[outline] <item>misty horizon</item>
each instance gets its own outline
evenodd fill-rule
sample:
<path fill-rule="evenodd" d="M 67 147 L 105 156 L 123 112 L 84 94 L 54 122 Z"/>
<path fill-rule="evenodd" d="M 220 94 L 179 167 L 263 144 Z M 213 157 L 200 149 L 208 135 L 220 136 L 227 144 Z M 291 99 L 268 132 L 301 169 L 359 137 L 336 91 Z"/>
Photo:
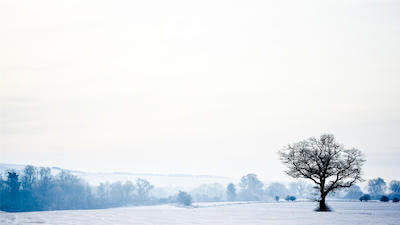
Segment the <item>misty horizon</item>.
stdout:
<path fill-rule="evenodd" d="M 151 173 L 172 174 L 176 173 L 205 174 L 234 177 L 254 172 L 264 179 L 287 180 L 284 166 L 279 162 L 277 152 L 288 144 L 326 133 L 334 134 L 339 142 L 350 148 L 360 149 L 366 158 L 363 177 L 370 179 L 382 176 L 389 180 L 398 178 L 400 155 L 399 137 L 400 121 L 400 67 L 398 61 L 400 57 L 398 3 L 392 0 L 383 5 L 373 1 L 329 2 L 303 1 L 257 1 L 248 4 L 226 1 L 193 3 L 153 1 L 144 3 L 122 1 L 109 4 L 105 1 L 72 1 L 62 4 L 44 0 L 39 2 L 13 2 L 1 3 L 0 14 L 7 19 L 1 20 L 0 52 L 0 138 L 0 162 L 7 163 L 52 166 L 87 171 Z"/>

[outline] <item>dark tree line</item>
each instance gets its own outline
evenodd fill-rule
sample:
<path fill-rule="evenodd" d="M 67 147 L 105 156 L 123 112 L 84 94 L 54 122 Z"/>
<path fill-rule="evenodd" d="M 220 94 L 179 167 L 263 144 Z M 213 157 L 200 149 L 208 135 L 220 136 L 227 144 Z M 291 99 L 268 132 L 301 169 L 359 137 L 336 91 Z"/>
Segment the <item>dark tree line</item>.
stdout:
<path fill-rule="evenodd" d="M 155 188 L 149 182 L 143 179 L 138 179 L 134 182 L 129 181 L 125 182 L 101 183 L 97 186 L 91 186 L 81 179 L 67 171 L 62 170 L 56 174 L 48 168 L 39 168 L 27 165 L 20 174 L 12 171 L 7 172 L 4 177 L 0 176 L 0 211 L 16 212 L 29 211 L 80 209 L 95 209 L 116 207 L 132 205 L 145 205 L 169 203 L 179 203 L 185 205 L 191 205 L 192 201 L 200 202 L 205 201 L 267 201 L 283 199 L 294 201 L 296 197 L 309 199 L 313 197 L 313 188 L 311 184 L 304 182 L 291 182 L 288 186 L 276 182 L 266 185 L 254 174 L 246 174 L 237 185 L 230 183 L 225 188 L 218 183 L 201 185 L 188 193 L 182 192 L 161 198 L 154 198 L 151 192 Z M 356 184 L 335 192 L 329 197 L 336 198 L 359 199 L 363 202 L 372 199 L 385 200 L 386 198 L 395 202 L 400 198 L 400 181 L 394 180 L 387 186 L 383 179 L 379 178 L 368 181 L 368 194 L 364 194 Z M 390 195 L 385 196 L 386 192 Z"/>
<path fill-rule="evenodd" d="M 378 177 L 378 178 L 370 180 L 369 179 L 368 186 L 368 195 L 369 193 L 371 199 L 380 200 L 384 201 L 387 197 L 388 200 L 400 199 L 400 181 L 394 180 L 390 182 L 388 187 L 386 183 L 382 178 Z M 389 196 L 386 196 L 387 190 L 388 189 Z"/>
<path fill-rule="evenodd" d="M 0 180 L 0 210 L 14 212 L 23 211 L 55 210 L 60 209 L 87 209 L 93 207 L 94 200 L 89 185 L 70 173 L 63 171 L 56 175 L 52 175 L 50 168 L 38 168 L 31 166 L 26 166 L 21 174 L 11 171 L 7 172 L 5 180 Z"/>
<path fill-rule="evenodd" d="M 102 183 L 96 187 L 92 187 L 81 179 L 67 171 L 63 170 L 57 174 L 52 174 L 50 168 L 39 168 L 32 166 L 26 166 L 21 174 L 11 171 L 7 172 L 4 178 L 0 177 L 0 210 L 10 212 L 75 209 L 90 209 L 116 207 L 128 205 L 152 204 L 158 200 L 151 199 L 149 193 L 153 187 L 148 181 L 142 179 L 138 179 L 135 184 L 131 182 L 126 182 Z"/>
<path fill-rule="evenodd" d="M 91 186 L 83 180 L 67 171 L 63 170 L 56 174 L 49 168 L 39 168 L 32 166 L 26 166 L 21 173 L 10 171 L 6 173 L 4 177 L 0 176 L 0 210 L 11 212 L 55 210 L 82 209 L 93 209 L 108 208 L 132 205 L 144 205 L 170 203 L 178 203 L 190 205 L 192 201 L 196 201 L 200 202 L 205 201 L 267 201 L 278 194 L 282 199 L 290 194 L 294 194 L 300 196 L 304 196 L 302 193 L 308 192 L 308 188 L 300 183 L 291 183 L 292 191 L 286 189 L 284 185 L 277 183 L 273 183 L 266 186 L 259 180 L 255 174 L 244 175 L 237 186 L 232 183 L 229 184 L 226 189 L 220 184 L 216 183 L 212 184 L 204 184 L 194 189 L 189 193 L 184 192 L 179 194 L 174 194 L 165 198 L 158 198 L 152 197 L 151 192 L 154 188 L 147 180 L 142 179 L 138 179 L 134 182 L 129 181 L 125 182 L 101 183 L 96 186 Z"/>

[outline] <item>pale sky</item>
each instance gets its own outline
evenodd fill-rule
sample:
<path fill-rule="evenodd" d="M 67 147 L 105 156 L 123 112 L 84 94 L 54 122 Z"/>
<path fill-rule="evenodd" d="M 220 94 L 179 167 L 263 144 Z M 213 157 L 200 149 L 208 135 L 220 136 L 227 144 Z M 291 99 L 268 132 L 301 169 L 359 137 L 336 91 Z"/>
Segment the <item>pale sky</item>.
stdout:
<path fill-rule="evenodd" d="M 251 172 L 266 180 L 287 180 L 283 167 L 276 152 L 287 144 L 325 133 L 332 133 L 347 147 L 355 147 L 364 152 L 367 160 L 364 169 L 366 180 L 380 176 L 386 179 L 399 179 L 400 162 L 400 1 L 375 0 L 307 1 L 236 1 L 232 0 L 192 1 L 71 0 L 67 1 L 45 0 L 1 0 L 0 8 L 0 163 L 31 164 L 89 171 L 115 171 L 161 173 L 205 174 L 238 177 Z"/>

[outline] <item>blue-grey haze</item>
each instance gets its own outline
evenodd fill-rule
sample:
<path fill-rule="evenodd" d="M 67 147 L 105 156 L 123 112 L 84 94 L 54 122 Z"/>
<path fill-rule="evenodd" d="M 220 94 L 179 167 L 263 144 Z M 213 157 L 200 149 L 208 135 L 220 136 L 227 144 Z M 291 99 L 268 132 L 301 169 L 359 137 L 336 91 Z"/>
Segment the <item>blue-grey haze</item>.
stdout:
<path fill-rule="evenodd" d="M 325 133 L 332 133 L 347 147 L 356 147 L 364 152 L 367 160 L 364 172 L 366 180 L 382 176 L 386 180 L 397 179 L 400 168 L 400 87 L 400 2 L 393 0 L 365 0 L 321 1 L 317 0 L 251 1 L 165 1 L 91 0 L 85 1 L 21 0 L 23 1 L 0 1 L 0 162 L 52 166 L 89 171 L 125 171 L 129 172 L 207 174 L 238 177 L 244 174 L 255 173 L 263 180 L 278 181 L 287 179 L 276 152 L 287 144 Z"/>

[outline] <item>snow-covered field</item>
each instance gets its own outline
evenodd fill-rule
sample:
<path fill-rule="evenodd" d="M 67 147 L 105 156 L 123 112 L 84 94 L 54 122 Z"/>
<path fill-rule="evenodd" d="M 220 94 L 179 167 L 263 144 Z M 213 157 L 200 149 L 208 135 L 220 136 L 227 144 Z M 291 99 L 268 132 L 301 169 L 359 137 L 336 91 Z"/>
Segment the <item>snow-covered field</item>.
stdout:
<path fill-rule="evenodd" d="M 250 203 L 200 204 L 193 208 L 183 208 L 172 205 L 149 206 L 139 207 L 132 207 L 98 210 L 82 210 L 35 212 L 23 213 L 8 213 L 0 212 L 0 224 L 47 224 L 58 225 L 69 224 L 79 225 L 88 224 L 92 225 L 115 224 L 134 224 L 138 225 L 143 224 L 156 225 L 167 224 L 180 225 L 199 224 L 210 225 L 214 224 L 247 225 L 269 224 L 274 225 L 287 224 L 293 225 L 297 224 L 308 225 L 332 224 L 339 225 L 349 224 L 354 225 L 360 224 L 365 225 L 369 224 L 374 225 L 382 224 L 389 225 L 396 225 L 400 224 L 400 204 L 392 203 L 370 202 L 366 203 L 354 202 L 330 202 L 329 204 L 335 211 L 327 213 L 321 212 L 314 212 L 315 203 L 311 202 L 295 202 L 293 203 L 282 202 L 278 203 Z"/>

